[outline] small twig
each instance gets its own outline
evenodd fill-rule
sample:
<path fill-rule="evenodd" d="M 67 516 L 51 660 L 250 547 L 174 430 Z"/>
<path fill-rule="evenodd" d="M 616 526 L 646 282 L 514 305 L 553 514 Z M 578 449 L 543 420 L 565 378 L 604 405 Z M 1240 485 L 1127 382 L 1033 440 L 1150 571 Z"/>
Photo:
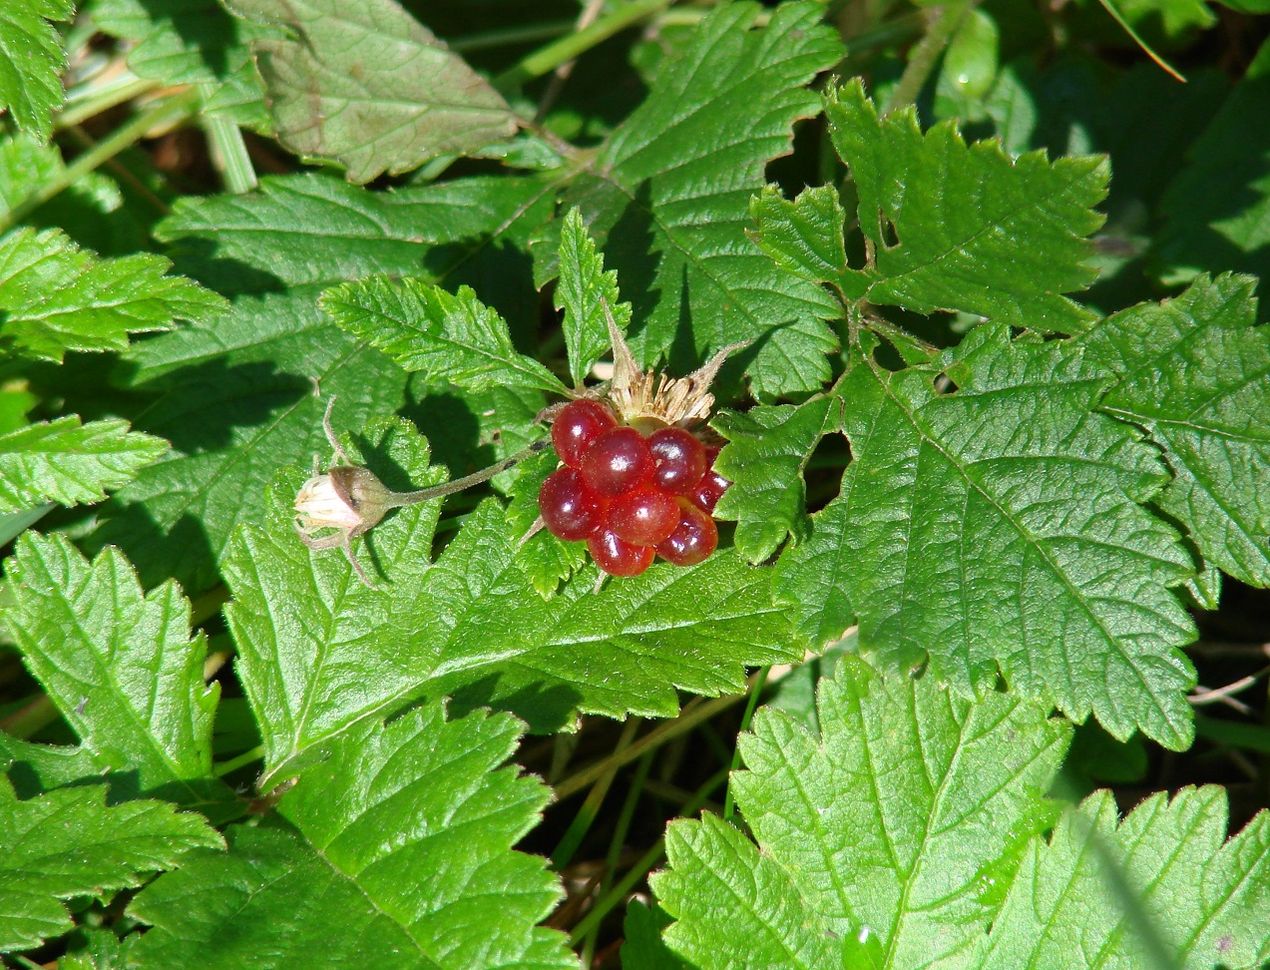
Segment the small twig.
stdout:
<path fill-rule="evenodd" d="M 922 39 L 911 50 L 907 65 L 886 103 L 882 113 L 888 115 L 900 108 L 912 103 L 916 100 L 948 43 L 966 15 L 974 5 L 974 0 L 961 0 L 942 5 L 933 16 Z"/>

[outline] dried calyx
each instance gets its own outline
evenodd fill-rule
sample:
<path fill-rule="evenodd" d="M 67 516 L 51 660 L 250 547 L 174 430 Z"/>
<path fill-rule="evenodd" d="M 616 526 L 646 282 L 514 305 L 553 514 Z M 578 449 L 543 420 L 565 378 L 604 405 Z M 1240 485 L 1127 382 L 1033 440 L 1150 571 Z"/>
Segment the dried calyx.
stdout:
<path fill-rule="evenodd" d="M 333 395 L 329 400 L 322 422 L 324 433 L 339 462 L 324 473 L 318 473 L 315 465 L 314 475 L 301 486 L 294 503 L 296 531 L 305 545 L 314 551 L 341 547 L 361 582 L 368 586 L 374 585 L 352 551 L 351 540 L 364 534 L 376 526 L 391 509 L 435 499 L 467 488 L 485 481 L 547 447 L 548 439 L 541 439 L 519 452 L 478 472 L 437 486 L 406 492 L 391 491 L 368 469 L 352 462 L 336 437 L 330 421 L 335 399 Z M 327 528 L 335 531 L 318 536 Z"/>

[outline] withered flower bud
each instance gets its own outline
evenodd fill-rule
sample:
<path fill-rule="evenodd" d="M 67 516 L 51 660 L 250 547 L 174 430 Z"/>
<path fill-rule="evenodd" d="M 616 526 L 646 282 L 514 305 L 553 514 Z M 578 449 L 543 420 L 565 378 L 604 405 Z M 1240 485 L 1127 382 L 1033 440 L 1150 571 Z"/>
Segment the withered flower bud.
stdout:
<path fill-rule="evenodd" d="M 393 505 L 392 494 L 369 469 L 355 466 L 335 466 L 326 474 L 314 476 L 304 483 L 296 497 L 297 526 L 302 533 L 309 534 L 318 529 L 330 527 L 346 533 L 350 538 L 364 534 L 376 525 Z"/>

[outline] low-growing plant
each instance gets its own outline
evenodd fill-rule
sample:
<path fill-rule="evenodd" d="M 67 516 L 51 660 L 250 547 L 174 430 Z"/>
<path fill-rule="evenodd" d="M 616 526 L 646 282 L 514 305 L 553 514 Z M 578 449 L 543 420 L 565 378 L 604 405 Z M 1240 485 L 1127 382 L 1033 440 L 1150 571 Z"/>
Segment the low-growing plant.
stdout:
<path fill-rule="evenodd" d="M 600 0 L 475 5 L 389 0 L 0 0 L 0 546 L 0 963 L 73 968 L 287 967 L 1258 968 L 1270 963 L 1270 729 L 1266 725 L 1270 564 L 1270 332 L 1256 290 L 1270 258 L 1270 6 L 1262 0 L 1027 3 Z"/>

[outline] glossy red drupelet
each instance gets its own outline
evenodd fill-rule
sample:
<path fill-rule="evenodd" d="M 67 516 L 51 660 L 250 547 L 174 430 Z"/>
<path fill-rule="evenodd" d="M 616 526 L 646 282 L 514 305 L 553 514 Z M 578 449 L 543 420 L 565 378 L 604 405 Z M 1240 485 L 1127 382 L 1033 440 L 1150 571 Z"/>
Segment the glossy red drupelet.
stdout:
<path fill-rule="evenodd" d="M 569 402 L 561 409 L 553 422 L 551 430 L 552 443 L 557 454 L 566 465 L 575 468 L 581 468 L 583 456 L 595 441 L 604 433 L 617 427 L 617 422 L 610 409 L 599 401 L 588 399 L 580 399 Z"/>
<path fill-rule="evenodd" d="M 712 469 L 720 448 L 706 445 L 683 428 L 659 426 L 646 436 L 635 427 L 619 425 L 609 409 L 598 401 L 587 399 L 570 402 L 559 413 L 552 428 L 552 441 L 565 466 L 546 478 L 539 492 L 540 513 L 549 531 L 564 540 L 586 540 L 590 554 L 601 570 L 615 576 L 634 576 L 644 572 L 658 554 L 676 566 L 696 565 L 715 551 L 719 534 L 711 514 L 729 482 Z"/>

